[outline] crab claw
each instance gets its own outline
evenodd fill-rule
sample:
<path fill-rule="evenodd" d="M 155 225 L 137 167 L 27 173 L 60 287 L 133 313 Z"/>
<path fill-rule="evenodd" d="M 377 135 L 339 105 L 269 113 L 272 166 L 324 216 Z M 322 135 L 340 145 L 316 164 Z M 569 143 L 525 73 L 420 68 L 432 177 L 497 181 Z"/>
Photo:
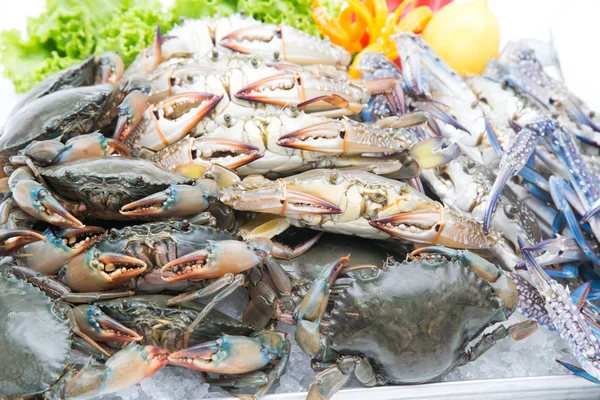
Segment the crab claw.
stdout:
<path fill-rule="evenodd" d="M 144 100 L 137 94 L 129 98 L 133 93 L 129 95 L 121 106 L 114 137 L 123 142 L 128 147 L 136 150 L 143 148 L 158 151 L 180 140 L 203 118 L 216 106 L 223 96 L 210 93 L 196 92 L 191 92 L 172 96 L 154 105 L 151 105 L 144 109 Z"/>
<path fill-rule="evenodd" d="M 65 284 L 75 291 L 82 292 L 93 292 L 106 290 L 118 287 L 122 285 L 131 279 L 143 273 L 147 267 L 144 262 L 136 258 L 115 253 L 102 252 L 94 247 L 86 252 L 79 255 L 71 259 L 67 265 L 63 273 L 63 279 Z"/>
<path fill-rule="evenodd" d="M 85 225 L 68 212 L 44 186 L 32 180 L 21 180 L 12 186 L 9 178 L 9 186 L 11 186 L 13 198 L 18 205 L 27 213 L 35 218 L 42 220 L 50 224 L 67 228 L 81 228 Z"/>
<path fill-rule="evenodd" d="M 504 304 L 508 309 L 512 313 L 516 308 L 518 300 L 518 295 L 516 287 L 514 283 L 500 268 L 481 257 L 467 250 L 460 250 L 450 249 L 443 246 L 432 246 L 417 249 L 411 253 L 411 256 L 422 254 L 439 254 L 454 259 L 460 260 L 462 264 L 468 267 L 480 277 L 488 282 L 496 294 L 503 300 Z"/>
<path fill-rule="evenodd" d="M 74 137 L 63 144 L 56 141 L 36 141 L 27 146 L 22 152 L 25 156 L 34 160 L 38 163 L 44 165 L 65 163 L 71 161 L 87 158 L 109 156 L 118 153 L 122 155 L 130 155 L 129 150 L 119 142 L 113 139 L 107 138 L 99 132 Z"/>
<path fill-rule="evenodd" d="M 220 277 L 228 273 L 239 274 L 263 262 L 272 249 L 272 243 L 267 239 L 255 239 L 248 243 L 235 240 L 209 241 L 205 248 L 186 255 L 168 263 L 161 268 L 161 278 L 166 281 L 175 281 L 187 279 L 206 279 Z"/>
<path fill-rule="evenodd" d="M 46 237 L 34 231 L 22 229 L 12 229 L 6 230 L 0 230 L 0 255 L 6 255 L 31 243 L 42 241 L 42 242 L 46 242 Z"/>
<path fill-rule="evenodd" d="M 76 322 L 80 330 L 89 337 L 95 341 L 110 342 L 127 342 L 140 341 L 143 337 L 136 332 L 128 328 L 104 313 L 98 306 L 92 305 L 78 305 L 73 309 Z"/>
<path fill-rule="evenodd" d="M 301 31 L 285 25 L 263 24 L 257 24 L 240 29 L 230 33 L 222 38 L 219 44 L 224 47 L 245 54 L 256 54 L 273 55 L 275 59 L 281 59 L 299 65 L 308 65 L 321 64 L 346 66 L 350 63 L 351 55 L 341 47 L 335 45 L 328 41 L 318 39 Z"/>
<path fill-rule="evenodd" d="M 440 137 L 432 137 L 423 140 L 417 143 L 410 148 L 409 153 L 418 163 L 421 168 L 427 169 L 434 168 L 452 161 L 460 155 L 460 147 L 455 143 L 443 148 L 444 139 Z"/>
<path fill-rule="evenodd" d="M 115 52 L 106 52 L 101 54 L 97 58 L 97 72 L 96 83 L 108 83 L 117 84 L 121 79 L 124 72 L 124 64 L 122 58 Z"/>
<path fill-rule="evenodd" d="M 178 166 L 191 163 L 197 163 L 208 166 L 212 164 L 217 164 L 229 169 L 234 169 L 249 163 L 262 157 L 263 155 L 258 148 L 252 145 L 238 141 L 219 138 L 201 138 L 187 137 L 157 153 L 152 159 L 160 165 L 176 170 Z"/>
<path fill-rule="evenodd" d="M 341 214 L 342 210 L 336 206 L 315 196 L 297 191 L 287 189 L 287 184 L 284 180 L 279 180 L 262 188 L 252 189 L 240 189 L 236 187 L 225 188 L 220 191 L 220 200 L 227 205 L 239 211 L 250 211 L 275 214 L 286 216 L 296 216 L 304 214 L 312 215 L 325 214 Z"/>
<path fill-rule="evenodd" d="M 46 230 L 43 234 L 46 241 L 27 244 L 24 248 L 24 252 L 29 255 L 26 259 L 27 266 L 46 275 L 53 275 L 72 258 L 84 252 L 103 238 L 105 230 L 101 227 L 87 226 L 87 227 L 76 229 L 63 229 L 58 231 Z"/>
<path fill-rule="evenodd" d="M 360 123 L 346 118 L 339 120 L 324 118 L 313 124 L 281 136 L 276 144 L 280 146 L 329 154 L 356 154 L 401 151 L 408 149 L 412 142 L 410 132 L 399 129 L 388 129 L 369 124 Z"/>
<path fill-rule="evenodd" d="M 334 79 L 318 76 L 306 71 L 299 72 L 293 71 L 287 71 L 282 73 L 269 76 L 254 82 L 238 91 L 234 96 L 238 99 L 282 106 L 295 105 L 307 112 L 329 112 L 328 116 L 337 116 L 353 114 L 360 112 L 368 102 L 370 94 L 366 88 L 349 82 L 342 85 Z"/>
<path fill-rule="evenodd" d="M 266 366 L 275 358 L 282 357 L 282 335 L 273 331 L 265 331 L 254 337 L 224 335 L 216 340 L 190 347 L 170 354 L 168 358 L 170 364 L 180 366 L 199 371 L 223 374 L 240 374 L 258 370 Z"/>
<path fill-rule="evenodd" d="M 328 265 L 314 282 L 311 288 L 293 313 L 293 318 L 297 322 L 295 334 L 296 341 L 301 349 L 309 355 L 315 355 L 320 349 L 320 320 L 323 316 L 329 300 L 330 288 L 345 264 L 349 262 L 350 257 L 342 257 Z"/>
<path fill-rule="evenodd" d="M 202 179 L 197 181 L 194 186 L 184 185 L 172 185 L 167 189 L 163 191 L 125 205 L 121 208 L 120 213 L 127 216 L 134 217 L 167 216 L 185 216 L 199 213 L 205 210 L 209 207 L 209 199 L 218 197 L 218 188 L 216 182 L 206 179 Z"/>
<path fill-rule="evenodd" d="M 419 209 L 370 220 L 370 225 L 394 237 L 416 243 L 439 244 L 453 248 L 476 249 L 489 248 L 492 244 L 480 228 L 479 224 L 466 219 L 439 204 L 429 209 Z"/>

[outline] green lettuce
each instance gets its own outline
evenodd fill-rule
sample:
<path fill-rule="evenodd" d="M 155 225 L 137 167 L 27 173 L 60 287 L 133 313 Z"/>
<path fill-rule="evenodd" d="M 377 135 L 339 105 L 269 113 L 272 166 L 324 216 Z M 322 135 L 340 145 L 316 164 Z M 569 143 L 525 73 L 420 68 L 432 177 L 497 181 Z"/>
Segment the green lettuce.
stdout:
<path fill-rule="evenodd" d="M 183 17 L 192 18 L 198 18 L 206 16 L 215 16 L 213 15 L 226 16 L 235 13 L 237 9 L 237 0 L 175 0 L 172 5 L 169 11 L 175 18 Z"/>

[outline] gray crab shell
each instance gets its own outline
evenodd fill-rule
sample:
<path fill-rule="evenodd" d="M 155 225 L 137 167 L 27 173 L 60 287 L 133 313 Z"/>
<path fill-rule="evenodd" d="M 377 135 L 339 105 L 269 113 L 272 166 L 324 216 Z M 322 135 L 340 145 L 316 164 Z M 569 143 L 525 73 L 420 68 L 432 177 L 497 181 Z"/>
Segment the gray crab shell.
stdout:
<path fill-rule="evenodd" d="M 447 373 L 464 360 L 464 352 L 469 342 L 492 324 L 506 319 L 502 301 L 495 296 L 489 284 L 461 263 L 437 257 L 429 260 L 397 263 L 377 272 L 375 276 L 357 275 L 355 280 L 334 302 L 328 333 L 333 349 L 339 353 L 368 357 L 376 372 L 391 383 L 418 383 L 430 381 Z"/>
<path fill-rule="evenodd" d="M 2 359 L 0 363 L 0 398 L 35 394 L 44 392 L 59 379 L 67 366 L 71 344 L 71 327 L 68 319 L 63 318 L 57 313 L 51 300 L 36 287 L 5 272 L 0 272 L 0 331 L 0 352 Z"/>

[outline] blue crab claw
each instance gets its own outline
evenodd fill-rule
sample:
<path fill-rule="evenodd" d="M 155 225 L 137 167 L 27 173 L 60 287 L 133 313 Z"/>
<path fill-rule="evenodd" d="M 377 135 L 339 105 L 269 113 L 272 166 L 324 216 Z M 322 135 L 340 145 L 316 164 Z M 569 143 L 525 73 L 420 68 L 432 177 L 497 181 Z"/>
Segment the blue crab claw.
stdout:
<path fill-rule="evenodd" d="M 555 361 L 561 365 L 575 374 L 591 382 L 596 384 L 600 384 L 600 380 L 599 380 L 584 370 L 578 367 L 560 360 L 556 359 Z"/>
<path fill-rule="evenodd" d="M 442 137 L 431 137 L 417 143 L 410 148 L 409 153 L 418 163 L 421 168 L 428 169 L 437 167 L 445 164 L 453 160 L 459 156 L 461 151 L 458 145 L 455 143 L 443 148 L 444 140 Z"/>
<path fill-rule="evenodd" d="M 171 185 L 168 189 L 146 197 L 123 206 L 120 212 L 123 215 L 134 217 L 175 216 L 186 216 L 199 213 L 205 210 L 209 207 L 209 199 L 218 197 L 218 188 L 216 182 L 206 179 L 200 179 L 194 186 L 184 185 Z"/>
<path fill-rule="evenodd" d="M 319 64 L 347 66 L 350 62 L 351 56 L 346 50 L 327 41 L 321 40 L 291 27 L 284 25 L 267 24 L 263 23 L 242 28 L 230 33 L 222 38 L 219 43 L 223 47 L 245 54 L 254 54 L 273 55 L 274 59 L 279 59 L 300 65 L 310 65 Z"/>
<path fill-rule="evenodd" d="M 0 255 L 5 255 L 15 251 L 27 245 L 28 244 L 41 241 L 42 242 L 46 242 L 46 237 L 34 231 L 22 229 L 4 229 L 0 231 Z"/>
<path fill-rule="evenodd" d="M 420 110 L 428 112 L 432 117 L 436 118 L 445 123 L 452 126 L 457 129 L 465 132 L 470 135 L 471 135 L 470 131 L 461 124 L 453 117 L 444 110 L 442 106 L 437 104 L 433 101 L 420 103 L 419 108 Z"/>
<path fill-rule="evenodd" d="M 494 130 L 490 124 L 487 118 L 484 118 L 485 127 L 488 138 L 493 149 L 496 153 L 497 155 L 501 157 L 502 156 L 504 152 L 496 134 Z"/>
<path fill-rule="evenodd" d="M 254 337 L 224 335 L 216 340 L 190 347 L 170 354 L 168 358 L 170 364 L 180 366 L 199 371 L 223 374 L 240 374 L 260 370 L 274 359 L 282 356 L 281 341 L 272 335 L 278 332 L 265 331 Z"/>
<path fill-rule="evenodd" d="M 502 165 L 489 194 L 487 206 L 484 213 L 483 224 L 483 230 L 487 235 L 489 232 L 491 223 L 497 202 L 501 193 L 509 179 L 517 173 L 515 166 L 507 163 Z"/>
<path fill-rule="evenodd" d="M 206 279 L 220 277 L 228 273 L 239 274 L 261 263 L 271 253 L 273 245 L 268 239 L 257 238 L 247 243 L 235 240 L 209 241 L 206 247 L 178 258 L 164 265 L 160 271 L 162 279 L 169 282 L 188 279 Z"/>
<path fill-rule="evenodd" d="M 107 52 L 100 54 L 97 58 L 97 70 L 96 83 L 108 83 L 117 84 L 121 79 L 124 72 L 124 64 L 122 58 L 115 52 Z"/>
<path fill-rule="evenodd" d="M 582 309 L 586 301 L 587 297 L 591 290 L 591 282 L 586 282 L 581 285 L 575 290 L 571 294 L 571 298 L 576 305 L 578 309 Z"/>
<path fill-rule="evenodd" d="M 518 244 L 525 259 L 525 263 L 526 267 L 530 274 L 539 292 L 545 297 L 550 296 L 552 292 L 552 284 L 553 280 L 537 262 L 531 252 L 525 249 L 525 245 L 520 236 L 517 239 Z"/>
<path fill-rule="evenodd" d="M 93 292 L 102 291 L 118 287 L 135 277 L 141 274 L 146 270 L 147 266 L 144 262 L 136 258 L 115 253 L 103 252 L 95 248 L 92 248 L 87 251 L 71 259 L 63 270 L 61 270 L 61 277 L 65 284 L 74 291 L 81 292 Z"/>
<path fill-rule="evenodd" d="M 26 260 L 27 266 L 46 275 L 54 275 L 72 258 L 82 253 L 94 245 L 104 237 L 105 230 L 101 227 L 87 226 L 87 227 L 75 229 L 63 229 L 56 231 L 48 229 L 43 233 L 45 241 L 27 244 L 24 248 L 24 252 L 29 255 Z"/>
<path fill-rule="evenodd" d="M 582 250 L 591 261 L 596 265 L 600 265 L 600 260 L 588 245 L 582 232 L 578 221 L 571 207 L 563 194 L 568 190 L 568 184 L 561 178 L 555 176 L 551 176 L 549 181 L 550 183 L 550 192 L 553 200 L 559 212 L 563 213 L 569 227 L 575 239 Z"/>
<path fill-rule="evenodd" d="M 98 306 L 92 305 L 78 305 L 73 310 L 76 322 L 80 330 L 86 335 L 95 341 L 110 342 L 129 342 L 140 341 L 143 337 L 136 332 L 128 328 L 114 319 L 105 314 Z"/>
<path fill-rule="evenodd" d="M 310 355 L 316 354 L 319 350 L 320 346 L 319 335 L 319 329 L 320 321 L 324 314 L 329 300 L 330 288 L 345 264 L 349 263 L 350 257 L 342 257 L 325 267 L 318 278 L 314 282 L 311 288 L 302 301 L 296 308 L 293 314 L 293 318 L 297 323 L 295 334 L 296 341 L 301 349 Z"/>
<path fill-rule="evenodd" d="M 576 100 L 571 97 L 573 96 L 568 96 L 564 103 L 566 109 L 576 120 L 582 124 L 586 125 L 596 132 L 600 132 L 600 127 L 594 123 L 578 105 Z"/>
<path fill-rule="evenodd" d="M 68 228 L 81 228 L 85 225 L 68 212 L 48 190 L 40 184 L 32 180 L 20 180 L 12 188 L 13 199 L 24 211 L 35 218 L 42 220 L 53 225 Z"/>
<path fill-rule="evenodd" d="M 561 264 L 570 262 L 587 261 L 588 258 L 579 246 L 576 240 L 562 236 L 558 236 L 557 238 L 547 239 L 534 245 L 525 247 L 525 250 L 530 251 L 536 251 L 543 252 L 541 256 L 536 257 L 536 260 L 541 267 L 556 264 Z"/>
<path fill-rule="evenodd" d="M 496 295 L 502 299 L 506 307 L 511 310 L 516 310 L 518 299 L 518 295 L 516 287 L 513 281 L 499 268 L 490 262 L 479 256 L 469 251 L 452 249 L 442 246 L 431 246 L 418 249 L 412 252 L 411 256 L 422 254 L 439 254 L 453 259 L 457 259 L 467 266 L 481 278 L 487 281 L 494 291 Z"/>

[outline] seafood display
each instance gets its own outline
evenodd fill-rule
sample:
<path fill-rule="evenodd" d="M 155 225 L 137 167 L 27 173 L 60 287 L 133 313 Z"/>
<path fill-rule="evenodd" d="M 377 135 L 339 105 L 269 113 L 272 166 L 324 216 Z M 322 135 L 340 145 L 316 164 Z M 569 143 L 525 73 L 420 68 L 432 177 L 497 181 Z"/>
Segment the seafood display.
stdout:
<path fill-rule="evenodd" d="M 579 365 L 556 360 L 572 372 L 600 384 L 600 313 L 599 302 L 600 179 L 597 152 L 600 121 L 564 84 L 549 76 L 526 43 L 510 43 L 480 76 L 463 76 L 451 68 L 420 36 L 410 32 L 385 32 L 385 48 L 366 46 L 352 63 L 350 32 L 339 37 L 344 47 L 285 25 L 268 24 L 237 14 L 227 17 L 184 19 L 163 36 L 159 27 L 154 42 L 126 68 L 117 53 L 104 53 L 60 72 L 35 86 L 15 108 L 0 134 L 0 156 L 3 199 L 0 208 L 0 350 L 0 399 L 41 395 L 48 399 L 91 398 L 133 386 L 166 366 L 199 371 L 204 382 L 241 398 L 260 398 L 285 376 L 294 346 L 310 356 L 315 375 L 306 397 L 311 400 L 329 399 L 353 377 L 364 386 L 429 383 L 481 357 L 500 340 L 526 340 L 537 329 L 549 329 L 562 337 Z M 232 294 L 242 292 L 247 300 L 236 319 L 216 309 Z M 83 365 L 69 360 L 74 351 L 92 357 Z M 387 58 L 397 54 L 402 68 Z M 507 321 L 512 314 L 524 317 L 518 322 Z M 289 325 L 293 336 L 279 327 Z"/>

